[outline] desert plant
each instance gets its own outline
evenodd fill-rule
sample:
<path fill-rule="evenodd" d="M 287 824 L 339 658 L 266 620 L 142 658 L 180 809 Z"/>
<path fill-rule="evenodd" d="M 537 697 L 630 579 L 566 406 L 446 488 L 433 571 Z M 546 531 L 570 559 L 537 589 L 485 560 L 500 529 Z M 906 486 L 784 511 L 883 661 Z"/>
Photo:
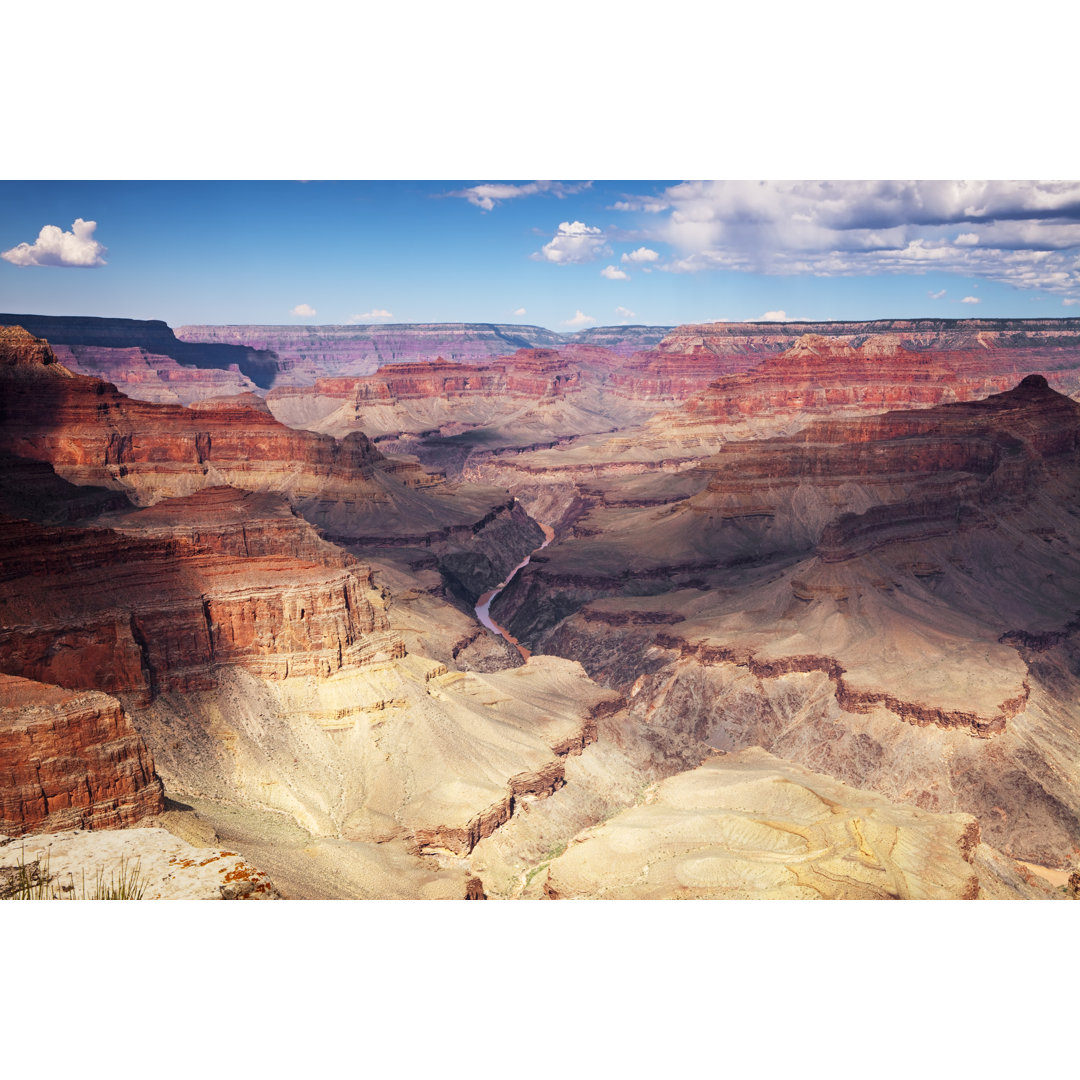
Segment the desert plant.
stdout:
<path fill-rule="evenodd" d="M 106 867 L 100 867 L 97 872 L 93 893 L 88 896 L 84 872 L 81 876 L 81 887 L 77 892 L 71 872 L 66 885 L 58 885 L 49 868 L 49 857 L 27 863 L 24 850 L 16 867 L 7 868 L 0 898 L 24 900 L 77 899 L 108 900 L 142 900 L 145 887 L 139 879 L 142 866 L 137 858 L 132 865 L 121 855 L 118 872 L 110 867 L 106 883 Z"/>
<path fill-rule="evenodd" d="M 102 900 L 137 900 L 142 898 L 145 886 L 139 880 L 142 865 L 137 858 L 133 865 L 126 862 L 125 858 L 121 855 L 118 876 L 110 868 L 108 885 L 105 881 L 105 870 L 103 866 L 98 870 L 94 895 L 89 899 Z M 86 898 L 84 885 L 82 898 Z"/>

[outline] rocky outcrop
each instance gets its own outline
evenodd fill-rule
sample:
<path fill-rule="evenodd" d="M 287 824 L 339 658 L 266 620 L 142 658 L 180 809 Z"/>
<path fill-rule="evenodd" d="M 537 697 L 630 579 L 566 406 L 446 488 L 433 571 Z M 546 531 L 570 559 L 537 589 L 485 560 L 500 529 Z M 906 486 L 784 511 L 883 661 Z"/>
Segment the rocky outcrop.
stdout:
<path fill-rule="evenodd" d="M 47 528 L 27 521 L 0 522 L 3 579 L 0 583 L 0 670 L 68 687 L 130 693 L 145 704 L 161 691 L 205 689 L 213 685 L 216 667 L 238 663 L 267 678 L 336 671 L 345 665 L 401 654 L 401 643 L 389 635 L 381 597 L 372 588 L 369 569 L 357 565 L 332 567 L 281 553 L 281 548 L 317 551 L 317 538 L 301 536 L 299 544 L 289 536 L 305 529 L 285 528 L 273 554 L 240 553 L 235 549 L 244 537 L 212 536 L 208 544 L 186 536 L 182 526 L 173 531 L 148 529 L 149 537 L 112 529 Z M 255 550 L 274 548 L 269 531 L 252 528 Z"/>
<path fill-rule="evenodd" d="M 0 849 L 0 899 L 3 879 L 29 881 L 32 899 L 265 900 L 282 898 L 269 876 L 232 851 L 193 845 L 161 828 L 154 827 L 131 830 L 72 830 L 46 835 L 31 835 Z"/>
<path fill-rule="evenodd" d="M 14 836 L 71 829 L 115 829 L 129 826 L 164 810 L 162 785 L 155 772 L 152 757 L 117 700 L 103 693 L 74 691 L 0 673 L 0 835 Z"/>
<path fill-rule="evenodd" d="M 168 357 L 180 364 L 195 368 L 227 370 L 233 368 L 259 387 L 270 387 L 278 371 L 277 358 L 265 350 L 229 343 L 182 341 L 163 321 L 107 318 L 21 314 L 0 314 L 0 326 L 20 326 L 36 337 L 45 339 L 51 344 L 73 348 L 139 350 L 145 354 Z"/>
<path fill-rule="evenodd" d="M 254 391 L 257 385 L 233 363 L 228 369 L 189 366 L 178 362 L 170 356 L 153 354 L 139 348 L 107 348 L 98 346 L 53 344 L 52 348 L 58 360 L 74 372 L 99 378 L 109 382 L 130 397 L 141 400 L 188 405 L 196 401 Z"/>

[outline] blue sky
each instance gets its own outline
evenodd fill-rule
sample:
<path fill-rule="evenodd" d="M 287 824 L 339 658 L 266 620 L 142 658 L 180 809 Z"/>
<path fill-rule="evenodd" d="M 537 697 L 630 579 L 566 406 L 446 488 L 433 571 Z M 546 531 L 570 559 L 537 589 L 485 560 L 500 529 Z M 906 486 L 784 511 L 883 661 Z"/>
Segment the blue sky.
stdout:
<path fill-rule="evenodd" d="M 672 324 L 723 320 L 913 317 L 1080 316 L 1080 182 L 816 182 L 546 181 L 474 179 L 438 182 L 256 181 L 12 181 L 0 183 L 0 311 L 165 319 L 172 326 L 188 323 L 322 324 L 448 321 L 526 323 L 561 331 L 624 323 Z"/>

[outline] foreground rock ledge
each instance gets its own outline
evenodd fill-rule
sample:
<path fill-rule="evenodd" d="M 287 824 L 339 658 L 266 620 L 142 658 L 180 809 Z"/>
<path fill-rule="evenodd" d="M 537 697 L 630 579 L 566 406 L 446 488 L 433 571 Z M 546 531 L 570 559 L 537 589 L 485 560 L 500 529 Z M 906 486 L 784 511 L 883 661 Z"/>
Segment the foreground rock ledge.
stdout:
<path fill-rule="evenodd" d="M 13 876 L 21 865 L 35 884 L 40 881 L 46 885 L 51 898 L 93 899 L 100 876 L 105 886 L 119 883 L 122 873 L 129 882 L 136 871 L 142 899 L 281 899 L 267 874 L 251 866 L 239 854 L 221 848 L 197 848 L 162 828 L 137 828 L 133 829 L 93 831 L 74 830 L 47 835 L 32 835 L 16 840 L 0 837 L 0 898 L 10 898 Z"/>

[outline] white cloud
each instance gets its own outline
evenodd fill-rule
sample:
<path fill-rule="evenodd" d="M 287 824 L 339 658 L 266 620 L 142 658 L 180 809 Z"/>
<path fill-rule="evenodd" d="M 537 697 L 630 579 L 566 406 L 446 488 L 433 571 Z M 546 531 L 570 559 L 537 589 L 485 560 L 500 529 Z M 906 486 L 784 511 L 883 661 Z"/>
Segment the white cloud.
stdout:
<path fill-rule="evenodd" d="M 659 253 L 643 246 L 629 253 L 624 253 L 621 257 L 621 262 L 640 263 L 649 263 L 654 262 L 659 259 Z"/>
<path fill-rule="evenodd" d="M 512 314 L 515 316 L 523 316 L 526 314 L 526 310 L 524 307 L 520 307 L 514 310 Z"/>
<path fill-rule="evenodd" d="M 947 289 L 942 289 L 936 292 L 928 291 L 927 295 L 933 300 L 937 300 L 942 298 L 946 295 Z"/>
<path fill-rule="evenodd" d="M 931 269 L 1062 294 L 1080 289 L 1080 182 L 1002 181 L 802 181 L 794 182 L 720 181 L 682 183 L 663 193 L 671 208 L 639 236 L 671 244 L 677 254 L 659 269 L 679 273 L 721 269 L 769 273 L 833 276 L 924 272 Z"/>
<path fill-rule="evenodd" d="M 37 239 L 33 245 L 24 242 L 11 249 L 0 253 L 0 257 L 17 266 L 50 266 L 88 268 L 104 266 L 106 262 L 103 256 L 108 249 L 92 237 L 98 223 L 79 218 L 74 221 L 71 232 L 66 232 L 53 225 L 45 225 L 40 231 Z"/>
<path fill-rule="evenodd" d="M 567 183 L 556 181 L 534 181 L 527 184 L 490 183 L 480 184 L 461 190 L 447 193 L 450 197 L 465 198 L 469 203 L 489 212 L 502 201 L 539 194 L 554 196 L 561 199 L 592 187 L 592 182 Z"/>
<path fill-rule="evenodd" d="M 960 302 L 966 304 L 977 304 L 981 302 L 980 298 L 972 296 L 964 296 Z"/>
<path fill-rule="evenodd" d="M 389 321 L 394 319 L 394 315 L 387 310 L 376 308 L 367 313 L 352 315 L 348 318 L 347 323 L 352 324 L 363 323 L 377 321 Z"/>
<path fill-rule="evenodd" d="M 595 260 L 601 255 L 610 253 L 601 228 L 586 225 L 578 221 L 561 223 L 554 238 L 544 245 L 541 252 L 533 254 L 533 258 L 542 259 L 559 264 L 583 263 Z"/>
<path fill-rule="evenodd" d="M 778 310 L 776 311 L 767 311 L 761 316 L 759 321 L 787 321 L 788 317 L 784 310 Z"/>
<path fill-rule="evenodd" d="M 636 317 L 636 313 L 622 306 L 617 306 L 615 312 L 624 322 L 628 322 Z"/>
<path fill-rule="evenodd" d="M 572 318 L 564 321 L 564 325 L 580 327 L 597 322 L 595 318 L 585 314 L 579 309 Z"/>
<path fill-rule="evenodd" d="M 1080 298 L 1065 298 L 1062 302 L 1064 306 L 1072 306 L 1080 304 Z"/>
<path fill-rule="evenodd" d="M 622 201 L 618 201 L 607 208 L 627 212 L 635 212 L 658 213 L 669 208 L 671 203 L 660 199 L 645 198 Z"/>
<path fill-rule="evenodd" d="M 317 314 L 316 310 L 306 303 L 302 303 L 293 308 L 290 313 L 295 316 L 302 317 L 312 317 Z"/>
<path fill-rule="evenodd" d="M 609 265 L 600 272 L 603 277 L 609 280 L 625 280 L 629 279 L 629 275 L 620 269 L 613 265 Z"/>

